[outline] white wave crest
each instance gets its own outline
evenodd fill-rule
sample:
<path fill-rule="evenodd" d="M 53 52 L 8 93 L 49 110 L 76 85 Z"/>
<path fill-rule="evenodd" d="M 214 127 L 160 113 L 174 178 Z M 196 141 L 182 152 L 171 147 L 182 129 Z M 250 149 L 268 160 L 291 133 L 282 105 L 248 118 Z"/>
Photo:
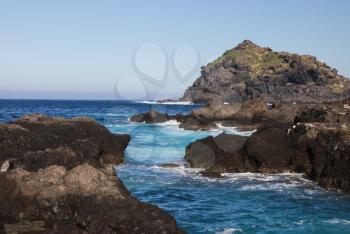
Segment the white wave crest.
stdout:
<path fill-rule="evenodd" d="M 173 172 L 179 174 L 183 176 L 187 176 L 192 177 L 198 174 L 202 169 L 198 168 L 191 168 L 187 167 L 183 164 L 178 164 L 178 166 L 174 167 L 164 167 L 159 165 L 155 165 L 151 167 L 154 169 L 159 170 L 165 170 Z"/>
<path fill-rule="evenodd" d="M 174 120 L 170 120 L 165 122 L 159 123 L 155 123 L 155 125 L 166 126 L 179 126 L 180 123 L 178 121 Z"/>
<path fill-rule="evenodd" d="M 194 105 L 194 103 L 187 101 L 172 101 L 164 102 L 154 101 L 150 101 L 144 100 L 146 101 L 136 101 L 137 103 L 150 104 L 155 105 L 153 104 L 162 105 Z"/>
<path fill-rule="evenodd" d="M 249 136 L 253 134 L 256 130 L 248 131 L 240 131 L 236 129 L 238 128 L 234 127 L 226 127 L 221 124 L 223 123 L 218 122 L 214 123 L 216 124 L 217 128 L 225 133 L 230 134 L 234 134 L 244 136 Z"/>
<path fill-rule="evenodd" d="M 237 232 L 242 232 L 242 229 L 238 228 L 226 228 L 222 231 L 218 232 L 215 233 L 218 234 L 233 234 Z"/>
<path fill-rule="evenodd" d="M 350 220 L 341 219 L 337 218 L 332 218 L 334 219 L 331 219 L 323 221 L 324 223 L 337 224 L 344 224 L 348 225 L 350 224 Z"/>

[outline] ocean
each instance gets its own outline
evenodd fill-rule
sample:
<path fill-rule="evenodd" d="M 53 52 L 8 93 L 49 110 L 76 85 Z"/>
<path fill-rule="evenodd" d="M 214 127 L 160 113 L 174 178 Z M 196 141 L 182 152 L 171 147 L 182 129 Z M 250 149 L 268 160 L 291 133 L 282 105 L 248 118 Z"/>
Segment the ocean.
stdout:
<path fill-rule="evenodd" d="M 142 201 L 154 204 L 162 208 L 175 217 L 179 226 L 189 233 L 316 233 L 350 233 L 350 195 L 335 191 L 328 191 L 307 180 L 300 174 L 264 174 L 248 173 L 224 174 L 224 178 L 220 179 L 205 178 L 199 175 L 197 169 L 186 168 L 183 159 L 185 152 L 185 147 L 194 140 L 211 135 L 215 136 L 223 131 L 235 133 L 235 130 L 231 128 L 198 132 L 179 129 L 178 125 L 175 121 L 159 124 L 152 124 L 134 123 L 129 121 L 130 116 L 154 108 L 158 111 L 173 114 L 190 112 L 195 106 L 184 103 L 176 105 L 170 103 L 166 104 L 156 104 L 152 102 L 122 101 L 79 101 L 57 100 L 0 100 L 0 122 L 8 122 L 26 114 L 40 113 L 52 116 L 72 117 L 79 116 L 87 116 L 93 118 L 114 133 L 127 133 L 131 135 L 131 141 L 126 151 L 126 162 L 116 167 L 116 173 L 132 194 Z M 178 163 L 179 167 L 167 168 L 161 167 L 162 163 Z M 249 132 L 239 133 L 249 135 Z"/>

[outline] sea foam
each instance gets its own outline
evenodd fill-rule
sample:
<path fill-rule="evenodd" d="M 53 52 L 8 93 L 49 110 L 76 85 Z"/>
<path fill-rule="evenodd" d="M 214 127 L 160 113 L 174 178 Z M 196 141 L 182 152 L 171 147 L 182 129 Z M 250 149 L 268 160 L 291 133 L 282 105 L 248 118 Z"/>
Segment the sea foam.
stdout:
<path fill-rule="evenodd" d="M 215 123 L 217 127 L 217 128 L 225 133 L 230 134 L 240 135 L 243 136 L 249 136 L 253 134 L 256 130 L 248 131 L 241 131 L 237 130 L 237 127 L 229 127 L 223 126 L 221 122 L 217 122 Z"/>
<path fill-rule="evenodd" d="M 166 102 L 150 101 L 146 100 L 144 101 L 137 101 L 135 102 L 144 104 L 159 105 L 195 105 L 194 103 L 187 101 L 170 101 Z"/>

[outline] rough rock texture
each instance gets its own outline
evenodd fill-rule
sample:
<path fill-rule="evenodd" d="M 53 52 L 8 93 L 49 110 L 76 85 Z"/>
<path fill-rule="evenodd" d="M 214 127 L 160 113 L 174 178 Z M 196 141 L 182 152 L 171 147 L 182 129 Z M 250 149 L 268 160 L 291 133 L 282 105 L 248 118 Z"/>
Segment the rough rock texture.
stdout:
<path fill-rule="evenodd" d="M 24 163 L 23 167 L 36 167 L 52 165 L 63 165 L 69 169 L 78 165 L 84 162 L 88 162 L 96 166 L 100 164 L 111 163 L 115 164 L 123 162 L 123 153 L 130 139 L 129 135 L 116 135 L 111 133 L 104 127 L 98 124 L 92 119 L 82 117 L 70 119 L 58 118 L 53 118 L 41 115 L 32 115 L 24 117 L 9 124 L 0 124 L 0 160 L 4 160 L 8 158 L 15 158 L 20 163 Z M 52 158 L 48 156 L 59 154 L 63 157 Z"/>
<path fill-rule="evenodd" d="M 234 48 L 225 52 L 222 56 L 202 68 L 201 76 L 185 92 L 180 101 L 191 101 L 195 103 L 207 103 L 212 101 L 219 102 L 237 103 L 252 99 L 263 97 L 268 97 L 273 100 L 290 101 L 296 101 L 296 100 L 312 102 L 331 101 L 342 99 L 349 96 L 350 92 L 350 84 L 348 80 L 342 76 L 338 74 L 336 70 L 319 61 L 314 56 L 292 54 L 285 52 L 275 52 L 268 48 L 264 48 L 254 44 L 250 41 L 246 40 Z"/>
<path fill-rule="evenodd" d="M 191 167 L 194 167 L 210 169 L 211 171 L 215 168 L 222 172 L 226 171 L 235 172 L 256 171 L 246 154 L 245 149 L 245 143 L 247 138 L 241 136 L 235 135 L 221 134 L 216 137 L 209 137 L 199 140 L 198 140 L 186 147 L 186 154 L 185 158 L 189 163 Z"/>
<path fill-rule="evenodd" d="M 121 135 L 111 134 L 106 128 L 87 118 L 76 118 L 72 119 L 54 118 L 38 115 L 34 115 L 25 117 L 10 124 L 0 124 L 0 163 L 1 167 L 0 178 L 0 233 L 178 233 L 183 232 L 177 228 L 175 219 L 155 206 L 143 203 L 131 196 L 122 183 L 116 176 L 113 164 L 123 162 L 123 153 L 130 139 L 129 135 Z"/>
<path fill-rule="evenodd" d="M 311 104 L 292 102 L 270 102 L 265 99 L 253 99 L 243 103 L 227 104 L 208 105 L 204 107 L 193 110 L 189 115 L 169 115 L 156 112 L 153 112 L 156 117 L 150 118 L 150 112 L 136 115 L 130 118 L 132 121 L 149 123 L 158 123 L 171 120 L 175 120 L 179 122 L 179 127 L 188 130 L 208 130 L 217 128 L 219 122 L 224 126 L 231 126 L 235 127 L 255 129 L 262 126 L 268 126 L 291 125 L 296 121 L 301 121 L 306 118 L 317 115 L 318 109 L 324 109 L 322 113 L 327 115 L 326 119 L 330 121 L 337 121 L 336 113 L 342 108 L 335 109 L 322 104 Z M 305 116 L 300 116 L 300 120 L 295 119 L 302 111 Z M 315 113 L 310 112 L 315 111 Z"/>
<path fill-rule="evenodd" d="M 150 109 L 149 112 L 145 113 L 138 114 L 131 117 L 130 120 L 136 122 L 155 123 L 160 123 L 165 122 L 176 118 L 172 116 L 170 116 L 167 114 L 160 113 L 154 110 L 155 109 Z"/>
<path fill-rule="evenodd" d="M 294 171 L 305 172 L 309 178 L 315 181 L 324 187 L 337 188 L 350 191 L 350 130 L 349 125 L 336 126 L 327 124 L 300 124 L 291 131 L 289 137 L 289 145 L 294 151 L 292 157 Z"/>
<path fill-rule="evenodd" d="M 324 121 L 318 118 L 325 118 L 325 122 L 349 122 L 349 110 L 344 111 L 345 107 L 350 108 L 350 80 L 338 74 L 336 70 L 319 61 L 314 57 L 306 55 L 300 55 L 283 52 L 275 52 L 268 48 L 261 47 L 250 41 L 246 40 L 234 48 L 225 52 L 221 57 L 202 68 L 201 76 L 185 92 L 180 101 L 189 101 L 205 105 L 194 110 L 189 114 L 184 116 L 171 116 L 163 114 L 151 112 L 147 115 L 136 115 L 131 120 L 148 123 L 163 122 L 172 119 L 179 121 L 181 128 L 193 130 L 206 130 L 216 128 L 216 123 L 221 122 L 224 126 L 245 127 L 251 128 L 265 126 L 291 125 L 295 121 L 295 117 L 304 111 L 304 114 L 298 122 L 311 117 L 318 121 Z"/>
<path fill-rule="evenodd" d="M 295 102 L 270 101 L 262 98 L 249 100 L 241 104 L 232 104 L 222 106 L 218 105 L 214 107 L 210 105 L 199 109 L 195 109 L 192 113 L 179 119 L 181 123 L 180 126 L 186 129 L 203 130 L 216 128 L 219 122 L 224 126 L 238 127 L 244 129 L 255 129 L 266 126 L 282 126 L 289 127 L 296 123 L 304 123 L 321 122 L 336 125 L 334 124 L 350 123 L 350 99 L 334 102 L 315 103 Z M 231 115 L 229 114 L 234 107 L 232 106 L 240 106 L 240 110 Z M 185 123 L 192 123 L 190 125 Z"/>
<path fill-rule="evenodd" d="M 341 125 L 335 126 L 327 123 L 301 124 L 289 129 L 280 126 L 276 127 L 267 127 L 261 128 L 251 136 L 247 138 L 233 135 L 228 135 L 222 134 L 214 138 L 210 137 L 198 140 L 187 146 L 185 158 L 189 163 L 191 167 L 195 167 L 204 168 L 205 170 L 202 174 L 206 176 L 210 176 L 219 177 L 221 172 L 251 172 L 276 173 L 288 171 L 306 173 L 307 177 L 315 181 L 322 186 L 330 188 L 335 188 L 350 191 L 350 129 L 348 125 Z"/>
<path fill-rule="evenodd" d="M 285 150 L 288 145 L 288 139 L 282 128 L 272 127 L 260 129 L 250 137 L 245 137 L 237 135 L 221 134 L 216 137 L 209 137 L 202 139 L 196 141 L 187 146 L 186 151 L 185 160 L 188 161 L 191 167 L 195 167 L 209 169 L 209 171 L 215 170 L 221 172 L 282 172 L 288 170 L 291 155 Z"/>

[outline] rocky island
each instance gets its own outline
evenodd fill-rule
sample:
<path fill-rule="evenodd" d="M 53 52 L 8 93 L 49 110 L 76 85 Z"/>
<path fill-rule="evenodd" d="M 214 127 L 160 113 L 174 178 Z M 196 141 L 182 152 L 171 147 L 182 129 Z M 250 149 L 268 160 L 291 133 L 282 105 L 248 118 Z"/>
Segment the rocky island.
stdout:
<path fill-rule="evenodd" d="M 196 103 L 221 102 L 233 103 L 242 102 L 251 99 L 263 97 L 268 97 L 273 101 L 293 101 L 312 102 L 335 101 L 350 94 L 350 84 L 349 80 L 338 74 L 336 69 L 330 67 L 324 63 L 319 61 L 314 56 L 293 54 L 286 52 L 275 52 L 268 48 L 261 47 L 248 40 L 245 40 L 234 48 L 226 51 L 222 56 L 202 68 L 201 75 L 185 92 L 180 101 L 190 101 Z"/>
<path fill-rule="evenodd" d="M 0 190 L 0 233 L 136 233 L 183 233 L 177 226 L 174 218 L 156 206 L 140 202 L 130 194 L 116 175 L 114 165 L 124 162 L 124 151 L 131 138 L 127 135 L 112 134 L 104 127 L 91 119 L 82 117 L 69 119 L 49 117 L 41 115 L 30 115 L 7 124 L 0 124 Z"/>
<path fill-rule="evenodd" d="M 130 119 L 134 121 L 153 123 L 171 120 L 178 120 L 181 128 L 193 130 L 205 130 L 216 128 L 218 122 L 225 126 L 231 126 L 246 129 L 258 129 L 250 137 L 222 134 L 216 137 L 209 137 L 195 141 L 187 146 L 185 158 L 190 167 L 205 168 L 201 173 L 205 176 L 220 177 L 222 172 L 255 172 L 266 173 L 295 172 L 304 173 L 309 178 L 324 187 L 341 189 L 345 191 L 350 191 L 350 137 L 350 95 L 350 80 L 338 74 L 336 69 L 330 67 L 312 56 L 292 54 L 287 52 L 275 52 L 268 48 L 261 47 L 250 41 L 246 40 L 234 48 L 225 52 L 221 57 L 202 68 L 201 76 L 185 92 L 180 101 L 189 101 L 205 105 L 186 115 L 169 116 L 152 110 L 148 113 L 140 114 Z"/>

